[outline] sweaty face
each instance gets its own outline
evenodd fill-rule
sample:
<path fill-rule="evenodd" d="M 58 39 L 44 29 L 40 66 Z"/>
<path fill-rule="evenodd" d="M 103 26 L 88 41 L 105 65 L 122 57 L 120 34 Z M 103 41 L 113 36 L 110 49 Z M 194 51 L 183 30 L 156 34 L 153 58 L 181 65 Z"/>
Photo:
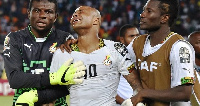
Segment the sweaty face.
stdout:
<path fill-rule="evenodd" d="M 129 28 L 128 30 L 127 28 L 124 38 L 124 43 L 127 47 L 131 41 L 140 34 L 139 33 L 139 32 L 137 28 Z"/>
<path fill-rule="evenodd" d="M 55 9 L 55 4 L 47 1 L 48 2 L 43 1 L 39 2 L 35 1 L 34 0 L 30 11 L 28 11 L 28 15 L 30 20 L 30 23 L 32 27 L 32 30 L 37 32 L 38 31 L 47 31 L 51 29 L 53 25 L 56 20 L 57 16 Z"/>
<path fill-rule="evenodd" d="M 149 0 L 146 4 L 143 9 L 143 11 L 140 16 L 141 20 L 140 18 L 140 29 L 143 30 L 152 31 L 156 30 L 160 28 L 161 14 L 161 10 L 158 8 L 160 1 L 153 0 Z"/>
<path fill-rule="evenodd" d="M 200 59 L 200 34 L 196 34 L 192 36 L 191 35 L 190 42 L 193 47 L 195 51 L 195 57 L 199 59 Z"/>
<path fill-rule="evenodd" d="M 93 8 L 86 6 L 79 6 L 81 7 L 77 8 L 73 14 L 71 19 L 70 22 L 74 30 L 82 28 L 90 28 L 93 24 L 94 10 L 91 9 Z"/>

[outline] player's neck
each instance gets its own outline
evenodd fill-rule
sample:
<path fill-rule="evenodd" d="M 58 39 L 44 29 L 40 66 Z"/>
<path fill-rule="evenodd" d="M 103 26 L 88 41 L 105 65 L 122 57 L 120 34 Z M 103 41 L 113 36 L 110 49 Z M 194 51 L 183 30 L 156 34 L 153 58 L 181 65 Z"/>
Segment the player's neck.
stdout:
<path fill-rule="evenodd" d="M 92 36 L 87 35 L 83 36 L 79 36 L 78 39 L 78 45 L 79 51 L 84 53 L 88 54 L 98 49 L 99 49 L 99 44 L 100 42 L 98 37 L 94 35 Z"/>
<path fill-rule="evenodd" d="M 42 38 L 47 37 L 50 33 L 51 35 L 51 30 L 50 29 L 46 31 L 38 31 L 33 28 L 29 27 L 30 29 L 29 30 L 34 37 L 38 38 Z"/>
<path fill-rule="evenodd" d="M 169 35 L 171 31 L 170 32 L 170 28 L 163 28 L 165 29 L 160 29 L 156 31 L 149 32 L 150 38 L 150 43 L 152 47 L 162 43 L 165 38 Z"/>

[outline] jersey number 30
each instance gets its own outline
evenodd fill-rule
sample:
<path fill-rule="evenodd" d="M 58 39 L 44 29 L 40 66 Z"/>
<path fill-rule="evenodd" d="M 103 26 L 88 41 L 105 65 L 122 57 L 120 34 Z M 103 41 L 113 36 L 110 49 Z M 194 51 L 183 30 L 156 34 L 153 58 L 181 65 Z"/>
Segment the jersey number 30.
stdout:
<path fill-rule="evenodd" d="M 88 76 L 87 77 L 88 73 L 87 75 L 88 72 L 89 74 L 89 77 L 93 77 L 97 76 L 96 68 L 96 64 L 90 64 L 89 67 L 89 72 L 88 70 L 84 71 L 86 72 L 86 74 L 84 76 L 86 80 Z"/>

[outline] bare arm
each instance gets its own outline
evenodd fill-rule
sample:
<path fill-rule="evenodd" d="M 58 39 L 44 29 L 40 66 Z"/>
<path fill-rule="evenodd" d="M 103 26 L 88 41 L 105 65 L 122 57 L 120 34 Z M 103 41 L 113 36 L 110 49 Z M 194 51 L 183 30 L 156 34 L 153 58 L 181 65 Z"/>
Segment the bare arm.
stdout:
<path fill-rule="evenodd" d="M 129 75 L 124 75 L 124 77 L 128 82 L 132 88 L 134 90 L 132 91 L 138 93 L 139 92 L 143 89 L 142 86 L 139 75 L 138 71 L 134 68 L 130 69 L 133 70 Z M 136 98 L 136 99 L 132 97 L 134 100 L 133 102 L 131 99 L 133 106 L 134 106 L 138 103 L 144 101 L 144 99 L 142 98 L 138 98 L 140 99 Z M 134 105 L 135 101 L 137 101 L 136 104 L 135 103 Z"/>
<path fill-rule="evenodd" d="M 192 85 L 180 85 L 182 86 L 178 86 L 174 88 L 172 88 L 165 90 L 159 90 L 147 89 L 143 89 L 135 96 L 131 98 L 131 100 L 134 106 L 139 102 L 143 101 L 144 99 L 157 100 L 155 101 L 169 102 L 184 101 L 188 101 L 190 98 L 192 87 Z"/>
<path fill-rule="evenodd" d="M 134 91 L 136 90 L 138 92 L 143 89 L 142 88 L 142 87 L 139 75 L 138 70 L 137 72 L 135 68 L 129 75 L 123 75 L 123 76 L 128 82 Z"/>
<path fill-rule="evenodd" d="M 190 98 L 192 87 L 192 85 L 184 85 L 180 86 L 177 86 L 177 87 L 166 90 L 149 90 L 151 89 L 144 90 L 144 98 L 148 98 L 150 99 L 157 100 L 165 102 L 169 102 L 182 101 L 188 101 Z"/>
<path fill-rule="evenodd" d="M 116 102 L 118 104 L 122 104 L 124 100 L 123 98 L 122 98 L 117 94 L 116 98 L 115 96 Z"/>

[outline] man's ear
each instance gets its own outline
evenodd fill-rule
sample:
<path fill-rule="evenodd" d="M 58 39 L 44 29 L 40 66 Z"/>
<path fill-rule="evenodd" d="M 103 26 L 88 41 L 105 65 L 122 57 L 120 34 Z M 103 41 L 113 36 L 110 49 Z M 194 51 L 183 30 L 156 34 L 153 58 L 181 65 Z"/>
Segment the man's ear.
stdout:
<path fill-rule="evenodd" d="M 170 15 L 168 14 L 164 14 L 163 16 L 162 14 L 161 20 L 161 24 L 167 23 L 169 20 Z"/>
<path fill-rule="evenodd" d="M 30 19 L 30 10 L 28 8 L 27 12 L 28 16 L 28 19 Z"/>
<path fill-rule="evenodd" d="M 124 37 L 120 37 L 120 39 L 119 39 L 121 43 L 125 44 L 123 43 L 126 43 L 124 41 Z"/>
<path fill-rule="evenodd" d="M 93 25 L 100 25 L 100 18 L 96 17 L 95 17 Z"/>
<path fill-rule="evenodd" d="M 55 23 L 58 17 L 58 13 L 57 12 L 55 16 L 54 23 Z"/>

